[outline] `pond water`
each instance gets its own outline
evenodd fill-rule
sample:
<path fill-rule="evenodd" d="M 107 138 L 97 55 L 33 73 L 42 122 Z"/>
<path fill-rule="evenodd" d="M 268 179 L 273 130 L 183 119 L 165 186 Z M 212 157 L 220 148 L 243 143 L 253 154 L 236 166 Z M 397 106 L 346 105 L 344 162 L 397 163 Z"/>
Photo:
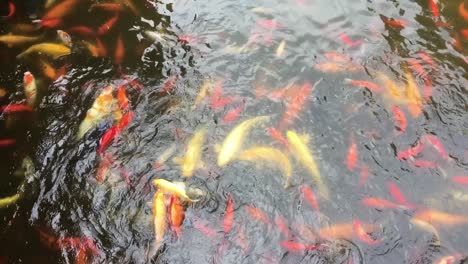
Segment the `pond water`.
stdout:
<path fill-rule="evenodd" d="M 468 259 L 468 168 L 467 67 L 468 33 L 468 1 L 301 0 L 269 1 L 141 1 L 129 0 L 99 1 L 77 0 L 21 1 L 11 0 L 0 4 L 0 104 L 1 198 L 0 263 L 462 263 Z M 185 190 L 194 201 L 181 201 L 184 217 L 180 226 L 173 227 L 176 196 L 152 182 L 162 178 Z M 24 88 L 23 77 L 31 71 L 37 89 L 35 99 Z M 55 31 L 67 31 L 72 43 L 69 52 Z M 94 103 L 94 121 L 82 124 Z M 103 103 L 106 92 L 108 97 L 119 98 Z M 9 34 L 33 39 L 7 38 Z M 37 48 L 40 43 L 60 45 Z M 166 208 L 166 215 L 154 208 Z"/>

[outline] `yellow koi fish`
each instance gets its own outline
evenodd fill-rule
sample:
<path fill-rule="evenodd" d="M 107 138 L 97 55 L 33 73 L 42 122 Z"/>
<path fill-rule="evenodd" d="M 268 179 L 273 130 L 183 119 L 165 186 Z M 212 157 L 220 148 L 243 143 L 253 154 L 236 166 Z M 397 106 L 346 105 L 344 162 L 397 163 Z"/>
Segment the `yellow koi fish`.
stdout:
<path fill-rule="evenodd" d="M 153 200 L 153 225 L 155 233 L 155 249 L 153 250 L 157 251 L 160 247 L 162 243 L 167 226 L 166 211 L 166 207 L 164 201 L 164 193 L 159 191 L 155 193 Z"/>
<path fill-rule="evenodd" d="M 3 208 L 8 206 L 12 204 L 17 202 L 21 196 L 17 192 L 17 194 L 11 196 L 5 197 L 0 199 L 0 208 Z"/>
<path fill-rule="evenodd" d="M 202 128 L 196 132 L 190 140 L 188 144 L 187 150 L 182 160 L 182 176 L 187 177 L 191 177 L 200 164 L 201 158 L 201 151 L 205 138 L 207 132 L 206 128 Z"/>
<path fill-rule="evenodd" d="M 411 73 L 407 72 L 406 71 L 405 76 L 407 80 L 406 92 L 406 96 L 408 101 L 408 109 L 411 114 L 414 118 L 417 118 L 422 112 L 422 101 L 423 103 L 422 97 L 415 81 Z"/>
<path fill-rule="evenodd" d="M 406 103 L 406 101 L 403 95 L 403 92 L 394 81 L 389 78 L 388 76 L 381 72 L 378 72 L 377 75 L 378 79 L 380 79 L 384 85 L 386 89 L 386 96 L 394 102 L 397 103 Z"/>
<path fill-rule="evenodd" d="M 259 116 L 244 121 L 232 130 L 225 139 L 222 146 L 218 156 L 218 166 L 222 167 L 228 164 L 237 153 L 242 145 L 246 135 L 251 128 L 255 125 L 261 122 L 269 121 L 269 116 Z"/>
<path fill-rule="evenodd" d="M 430 233 L 434 234 L 435 238 L 435 241 L 436 245 L 440 245 L 440 235 L 436 228 L 431 224 L 422 220 L 416 219 L 417 218 L 412 218 L 411 221 L 412 224 L 419 227 L 424 230 L 429 232 Z"/>
<path fill-rule="evenodd" d="M 39 41 L 42 37 L 43 36 L 37 36 L 33 37 L 29 36 L 16 35 L 8 34 L 9 35 L 4 35 L 0 36 L 0 42 L 1 42 L 10 47 L 17 46 L 34 43 L 35 42 Z"/>
<path fill-rule="evenodd" d="M 167 194 L 174 195 L 186 201 L 193 202 L 195 202 L 199 200 L 194 200 L 189 197 L 186 192 L 186 188 L 184 183 L 182 182 L 172 182 L 162 179 L 157 179 L 153 180 L 153 185 L 161 191 L 162 193 Z"/>
<path fill-rule="evenodd" d="M 310 173 L 318 188 L 320 192 L 324 198 L 328 199 L 328 189 L 322 180 L 319 169 L 312 154 L 304 142 L 301 138 L 296 132 L 292 131 L 287 131 L 287 137 L 290 148 L 293 154 L 298 161 L 302 163 L 302 164 Z"/>
<path fill-rule="evenodd" d="M 284 52 L 286 45 L 286 44 L 285 40 L 282 40 L 278 46 L 276 50 L 276 57 L 278 57 L 278 58 L 282 56 Z"/>
<path fill-rule="evenodd" d="M 77 136 L 78 139 L 82 138 L 87 132 L 98 124 L 98 122 L 113 112 L 114 99 L 112 93 L 113 89 L 112 86 L 107 86 L 95 100 L 91 108 L 87 111 L 85 119 L 81 122 Z"/>
<path fill-rule="evenodd" d="M 36 101 L 37 93 L 37 88 L 36 81 L 33 75 L 28 71 L 24 73 L 23 81 L 24 83 L 24 88 L 26 99 L 27 104 L 30 106 L 34 106 Z"/>
<path fill-rule="evenodd" d="M 213 82 L 210 80 L 205 80 L 200 88 L 200 90 L 196 98 L 193 107 L 192 105 L 192 109 L 196 109 L 196 108 L 210 93 L 211 87 L 213 86 Z"/>
<path fill-rule="evenodd" d="M 253 147 L 244 151 L 239 155 L 238 159 L 242 160 L 255 162 L 260 161 L 267 161 L 270 165 L 279 166 L 284 173 L 286 180 L 285 187 L 289 187 L 292 174 L 292 167 L 288 157 L 281 151 L 277 149 L 269 147 Z"/>
<path fill-rule="evenodd" d="M 29 54 L 36 53 L 43 54 L 51 57 L 54 59 L 56 59 L 63 56 L 71 54 L 71 49 L 65 45 L 53 43 L 39 43 L 41 44 L 37 44 L 33 45 L 23 52 L 16 57 L 18 58 L 22 58 Z"/>

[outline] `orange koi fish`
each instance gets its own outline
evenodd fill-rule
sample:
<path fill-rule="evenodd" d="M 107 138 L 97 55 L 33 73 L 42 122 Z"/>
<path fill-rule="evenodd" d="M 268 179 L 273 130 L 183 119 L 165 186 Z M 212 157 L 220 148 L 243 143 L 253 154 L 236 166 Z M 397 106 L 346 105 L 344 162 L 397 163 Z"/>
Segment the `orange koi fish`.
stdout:
<path fill-rule="evenodd" d="M 63 21 L 60 19 L 49 19 L 45 20 L 43 19 L 40 23 L 40 24 L 42 27 L 51 28 L 59 28 L 59 27 L 63 26 Z"/>
<path fill-rule="evenodd" d="M 0 147 L 5 147 L 10 146 L 16 144 L 16 140 L 14 139 L 1 139 L 0 142 Z"/>
<path fill-rule="evenodd" d="M 37 88 L 36 81 L 33 75 L 28 71 L 24 73 L 23 81 L 24 85 L 24 89 L 26 98 L 26 101 L 29 106 L 34 106 L 36 101 L 37 93 Z"/>
<path fill-rule="evenodd" d="M 393 113 L 393 117 L 396 123 L 395 128 L 398 129 L 400 134 L 404 133 L 406 131 L 407 125 L 407 121 L 406 117 L 404 113 L 400 108 L 396 106 L 392 106 L 392 108 L 391 109 Z"/>
<path fill-rule="evenodd" d="M 376 240 L 369 236 L 361 223 L 359 219 L 355 219 L 353 223 L 353 229 L 354 233 L 360 240 L 369 245 L 375 245 L 380 243 L 381 242 L 380 240 Z"/>
<path fill-rule="evenodd" d="M 124 59 L 125 53 L 124 43 L 123 42 L 122 35 L 123 34 L 119 33 L 116 44 L 114 56 L 114 60 L 117 65 L 121 65 Z"/>
<path fill-rule="evenodd" d="M 397 156 L 398 161 L 399 160 L 412 158 L 417 155 L 423 150 L 424 146 L 424 144 L 420 142 L 418 142 L 415 146 L 403 151 L 399 152 Z"/>
<path fill-rule="evenodd" d="M 300 91 L 301 87 L 302 86 L 296 85 L 287 85 L 286 87 L 278 89 L 267 95 L 267 98 L 275 102 L 279 102 L 281 99 L 294 97 L 294 95 L 298 93 Z"/>
<path fill-rule="evenodd" d="M 274 139 L 280 143 L 288 149 L 289 149 L 287 140 L 286 139 L 276 128 L 268 128 L 267 130 L 270 136 Z"/>
<path fill-rule="evenodd" d="M 226 124 L 234 121 L 237 120 L 241 113 L 244 109 L 244 104 L 242 104 L 232 109 L 225 114 L 222 119 L 222 123 Z"/>
<path fill-rule="evenodd" d="M 453 182 L 463 186 L 466 187 L 468 187 L 468 176 L 455 176 L 457 177 L 453 177 L 452 180 Z"/>
<path fill-rule="evenodd" d="M 96 178 L 97 182 L 101 183 L 105 181 L 106 179 L 111 166 L 114 160 L 112 156 L 110 155 L 105 155 L 102 157 L 96 172 Z"/>
<path fill-rule="evenodd" d="M 351 143 L 347 153 L 346 164 L 348 170 L 353 171 L 357 164 L 358 158 L 358 152 L 357 145 L 355 142 L 354 138 L 351 138 Z"/>
<path fill-rule="evenodd" d="M 100 10 L 108 12 L 118 13 L 123 11 L 123 6 L 117 3 L 101 3 L 99 4 L 92 4 L 90 8 L 92 10 Z"/>
<path fill-rule="evenodd" d="M 105 132 L 103 136 L 101 138 L 99 143 L 99 147 L 97 152 L 98 154 L 102 154 L 117 136 L 119 135 L 120 131 L 118 127 L 116 126 L 112 126 L 109 130 Z"/>
<path fill-rule="evenodd" d="M 226 209 L 224 218 L 223 229 L 225 234 L 228 234 L 231 229 L 232 229 L 234 217 L 234 212 L 233 201 L 231 195 L 228 196 L 228 197 Z"/>
<path fill-rule="evenodd" d="M 424 140 L 429 144 L 436 149 L 436 150 L 442 157 L 443 158 L 447 160 L 450 158 L 443 145 L 438 139 L 437 137 L 427 134 L 426 133 L 423 137 L 423 141 Z"/>
<path fill-rule="evenodd" d="M 77 34 L 86 37 L 96 37 L 97 35 L 97 33 L 92 29 L 86 26 L 77 26 L 69 28 L 68 29 L 67 31 L 73 34 Z"/>
<path fill-rule="evenodd" d="M 396 209 L 403 208 L 403 206 L 384 199 L 373 197 L 365 197 L 367 198 L 363 198 L 361 201 L 364 205 L 371 208 L 380 209 Z"/>
<path fill-rule="evenodd" d="M 290 238 L 289 227 L 287 221 L 283 216 L 279 215 L 278 214 L 275 218 L 275 224 L 279 230 L 282 235 L 287 239 Z"/>
<path fill-rule="evenodd" d="M 411 69 L 417 74 L 422 77 L 424 77 L 428 74 L 421 64 L 416 60 L 412 58 L 411 58 L 407 60 L 407 61 Z"/>
<path fill-rule="evenodd" d="M 113 90 L 112 86 L 107 86 L 95 100 L 91 108 L 87 111 L 85 119 L 81 122 L 77 136 L 78 139 L 82 138 L 88 131 L 96 126 L 100 121 L 111 113 L 114 99 L 112 94 L 112 90 Z"/>
<path fill-rule="evenodd" d="M 304 198 L 312 208 L 313 208 L 317 211 L 320 212 L 319 204 L 318 203 L 316 197 L 313 192 L 312 189 L 305 185 L 304 185 L 300 187 L 300 192 L 303 193 L 304 197 Z"/>
<path fill-rule="evenodd" d="M 408 208 L 409 208 L 413 209 L 417 207 L 409 203 L 402 193 L 400 189 L 393 183 L 388 181 L 387 186 L 392 197 L 396 202 Z"/>
<path fill-rule="evenodd" d="M 460 215 L 455 215 L 442 212 L 434 210 L 429 209 L 427 210 L 423 210 L 418 213 L 414 216 L 415 219 L 423 221 L 429 223 L 433 225 L 437 225 L 452 226 L 457 225 L 468 224 L 468 216 Z"/>
<path fill-rule="evenodd" d="M 357 86 L 363 88 L 367 88 L 371 91 L 374 92 L 379 93 L 383 91 L 381 87 L 373 82 L 361 80 L 354 80 L 346 78 L 345 81 L 346 84 L 349 84 Z"/>
<path fill-rule="evenodd" d="M 352 47 L 358 46 L 362 44 L 363 42 L 363 40 L 362 39 L 354 41 L 349 38 L 345 33 L 341 33 L 339 36 L 339 37 L 347 46 Z"/>
<path fill-rule="evenodd" d="M 352 61 L 352 57 L 343 53 L 339 52 L 331 51 L 330 52 L 326 52 L 322 55 L 326 58 L 332 60 L 336 62 L 340 62 L 344 63 Z"/>
<path fill-rule="evenodd" d="M 464 0 L 463 2 L 462 0 L 459 6 L 458 11 L 460 15 L 464 20 L 468 20 L 468 12 L 465 8 L 464 4 Z"/>
<path fill-rule="evenodd" d="M 104 23 L 98 28 L 97 32 L 99 35 L 103 35 L 109 32 L 117 22 L 119 18 L 119 15 L 117 14 L 115 15 Z"/>
<path fill-rule="evenodd" d="M 314 65 L 314 68 L 319 71 L 327 73 L 338 73 L 346 71 L 348 65 L 340 64 L 342 63 L 330 62 L 322 62 Z M 353 72 L 356 71 L 353 66 L 352 68 L 348 68 L 349 70 Z"/>
<path fill-rule="evenodd" d="M 192 223 L 195 228 L 197 229 L 206 236 L 211 238 L 215 238 L 217 235 L 217 231 L 203 224 L 201 219 L 195 218 Z"/>
<path fill-rule="evenodd" d="M 410 73 L 405 73 L 405 76 L 407 80 L 406 93 L 406 94 L 408 101 L 408 109 L 414 118 L 417 118 L 422 112 L 422 98 L 416 83 L 413 77 Z"/>
<path fill-rule="evenodd" d="M 173 195 L 171 196 L 170 209 L 170 221 L 172 230 L 175 232 L 177 238 L 181 238 L 181 226 L 184 220 L 184 211 L 183 206 L 181 202 L 178 198 L 178 197 Z"/>
<path fill-rule="evenodd" d="M 310 83 L 306 82 L 302 86 L 300 90 L 288 103 L 288 106 L 286 110 L 283 115 L 282 119 L 279 124 L 278 126 L 278 130 L 280 131 L 284 131 L 287 127 L 291 125 L 294 120 L 294 119 L 298 118 L 299 113 L 301 112 L 311 91 L 312 91 L 312 87 Z"/>
<path fill-rule="evenodd" d="M 415 159 L 417 160 L 413 160 L 409 162 L 414 166 L 419 168 L 423 168 L 434 169 L 438 167 L 437 163 L 434 163 L 436 162 L 420 159 Z"/>
<path fill-rule="evenodd" d="M 103 57 L 107 56 L 107 49 L 103 43 L 102 42 L 100 38 L 97 38 L 96 41 L 96 47 L 98 51 L 98 56 Z"/>
<path fill-rule="evenodd" d="M 210 107 L 213 109 L 218 109 L 223 107 L 226 105 L 231 103 L 235 101 L 233 98 L 229 97 L 222 97 L 223 92 L 222 87 L 222 83 L 220 80 L 216 85 L 212 94 L 210 98 Z"/>
<path fill-rule="evenodd" d="M 11 104 L 9 105 L 4 105 L 0 106 L 0 112 L 7 113 L 26 112 L 32 112 L 33 110 L 33 108 L 27 105 L 19 104 Z"/>
<path fill-rule="evenodd" d="M 455 264 L 457 260 L 459 260 L 463 258 L 463 255 L 459 254 L 455 254 L 453 255 L 445 256 L 440 258 L 433 263 L 436 264 Z"/>
<path fill-rule="evenodd" d="M 416 54 L 426 63 L 430 65 L 432 66 L 430 67 L 435 67 L 436 65 L 434 61 L 431 56 L 426 53 L 427 52 L 421 51 Z"/>
<path fill-rule="evenodd" d="M 60 19 L 65 17 L 75 10 L 75 7 L 79 4 L 80 4 L 81 0 L 65 0 L 52 7 L 42 18 L 42 20 L 56 19 Z"/>
<path fill-rule="evenodd" d="M 358 186 L 362 186 L 367 183 L 369 176 L 369 167 L 366 165 L 362 165 L 361 167 L 359 183 L 358 182 Z"/>
<path fill-rule="evenodd" d="M 387 25 L 392 27 L 395 28 L 401 29 L 406 27 L 407 26 L 407 22 L 403 20 L 391 19 L 383 19 L 383 22 Z"/>
<path fill-rule="evenodd" d="M 315 232 L 312 228 L 306 225 L 302 224 L 293 224 L 292 227 L 300 237 L 307 241 L 316 241 L 317 239 Z"/>
<path fill-rule="evenodd" d="M 41 66 L 43 74 L 49 79 L 53 81 L 57 79 L 61 76 L 65 74 L 65 67 L 61 67 L 61 68 L 57 70 L 53 66 L 46 62 L 42 60 L 39 60 L 39 63 Z"/>
<path fill-rule="evenodd" d="M 291 252 L 302 252 L 304 251 L 317 249 L 319 246 L 320 245 L 310 244 L 306 244 L 298 242 L 284 240 L 280 242 L 280 246 L 285 249 Z"/>
<path fill-rule="evenodd" d="M 429 0 L 429 6 L 431 10 L 432 14 L 432 15 L 434 18 L 438 18 L 439 16 L 439 8 L 437 2 L 434 0 Z"/>
<path fill-rule="evenodd" d="M 132 120 L 135 112 L 131 111 L 122 116 L 122 117 L 118 125 L 118 127 L 120 131 L 123 130 L 128 127 L 128 126 Z"/>
<path fill-rule="evenodd" d="M 84 245 L 80 245 L 76 257 L 75 255 L 75 260 L 74 264 L 84 264 L 88 263 L 87 249 L 86 248 Z"/>
<path fill-rule="evenodd" d="M 157 251 L 160 247 L 164 238 L 165 232 L 167 227 L 166 212 L 166 207 L 164 201 L 164 193 L 159 191 L 155 193 L 153 200 L 153 225 L 155 233 L 155 251 Z"/>
<path fill-rule="evenodd" d="M 267 225 L 271 224 L 270 223 L 270 221 L 264 212 L 264 211 L 256 207 L 249 205 L 248 205 L 245 207 L 248 214 L 255 220 L 262 222 Z"/>
<path fill-rule="evenodd" d="M 332 226 L 321 228 L 318 232 L 319 237 L 326 240 L 347 239 L 352 239 L 353 233 L 353 225 L 349 223 L 345 223 L 341 224 L 333 225 Z M 366 229 L 366 231 L 370 231 L 368 230 Z"/>
<path fill-rule="evenodd" d="M 118 106 L 119 104 L 120 109 L 125 110 L 127 110 L 129 107 L 129 101 L 127 96 L 126 91 L 124 86 L 120 86 L 118 89 L 117 94 Z"/>

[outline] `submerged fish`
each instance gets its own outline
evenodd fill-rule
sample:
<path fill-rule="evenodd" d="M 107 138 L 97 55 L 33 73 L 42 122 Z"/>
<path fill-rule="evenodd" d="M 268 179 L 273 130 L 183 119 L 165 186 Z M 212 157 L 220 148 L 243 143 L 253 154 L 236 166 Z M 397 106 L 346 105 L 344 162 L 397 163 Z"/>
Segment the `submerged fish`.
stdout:
<path fill-rule="evenodd" d="M 288 131 L 287 136 L 288 142 L 291 150 L 296 159 L 309 171 L 314 181 L 317 185 L 319 191 L 322 196 L 326 199 L 328 199 L 329 193 L 327 187 L 322 180 L 319 169 L 312 154 L 303 141 L 296 132 L 292 131 Z"/>
<path fill-rule="evenodd" d="M 269 147 L 265 147 L 257 146 L 258 147 L 253 147 L 246 150 L 240 153 L 238 158 L 241 160 L 256 162 L 259 161 L 266 161 L 270 165 L 276 166 L 280 167 L 284 174 L 286 179 L 285 187 L 289 187 L 292 174 L 292 167 L 288 157 L 281 151 L 277 149 Z"/>
<path fill-rule="evenodd" d="M 414 219 L 415 219 L 429 223 L 433 225 L 438 225 L 451 226 L 464 224 L 468 224 L 468 216 L 462 215 L 455 215 L 442 212 L 434 210 L 428 209 L 429 210 L 425 210 L 421 211 L 415 215 L 414 214 Z"/>
<path fill-rule="evenodd" d="M 57 30 L 57 34 L 59 38 L 62 42 L 64 44 L 69 47 L 73 46 L 72 45 L 72 40 L 69 34 L 66 32 L 62 30 Z"/>
<path fill-rule="evenodd" d="M 42 20 L 60 19 L 66 16 L 74 11 L 76 6 L 82 1 L 80 0 L 64 0 L 51 8 L 42 18 Z"/>
<path fill-rule="evenodd" d="M 157 191 L 153 199 L 153 225 L 155 233 L 155 246 L 154 250 L 157 251 L 160 247 L 162 243 L 167 226 L 166 211 L 166 207 L 164 203 L 164 196 L 163 192 L 159 191 Z"/>
<path fill-rule="evenodd" d="M 38 41 L 43 37 L 41 36 L 27 36 L 17 35 L 7 34 L 9 35 L 4 35 L 0 36 L 0 42 L 1 42 L 10 47 L 24 45 L 33 43 Z"/>
<path fill-rule="evenodd" d="M 207 129 L 203 128 L 195 132 L 188 144 L 186 152 L 182 160 L 182 176 L 187 177 L 191 177 L 194 173 L 197 168 L 201 166 L 201 157 L 202 147 L 206 137 Z"/>
<path fill-rule="evenodd" d="M 112 93 L 113 89 L 112 86 L 107 86 L 95 100 L 91 108 L 87 111 L 85 119 L 81 122 L 77 136 L 78 139 L 82 138 L 88 131 L 96 126 L 100 121 L 111 113 L 112 113 L 114 103 L 114 99 Z"/>
<path fill-rule="evenodd" d="M 170 222 L 172 230 L 176 233 L 177 238 L 180 238 L 181 234 L 181 226 L 184 220 L 184 210 L 183 206 L 181 202 L 177 196 L 171 196 L 170 209 L 169 208 L 170 216 Z"/>
<path fill-rule="evenodd" d="M 65 45 L 53 43 L 42 43 L 34 45 L 33 45 L 23 52 L 16 57 L 18 58 L 22 58 L 30 54 L 34 53 L 43 54 L 51 57 L 55 59 L 64 56 L 71 54 L 71 49 Z"/>
<path fill-rule="evenodd" d="M 405 76 L 407 80 L 406 92 L 406 96 L 408 101 L 408 109 L 411 114 L 414 118 L 417 118 L 422 112 L 422 106 L 423 100 L 416 83 L 412 75 L 408 72 L 407 73 L 406 71 Z"/>
<path fill-rule="evenodd" d="M 166 180 L 162 179 L 156 179 L 152 182 L 155 187 L 157 187 L 162 193 L 174 195 L 186 201 L 191 202 L 195 202 L 199 200 L 194 200 L 189 197 L 186 192 L 186 187 L 184 183 L 182 182 L 170 182 Z"/>
<path fill-rule="evenodd" d="M 18 193 L 16 194 L 11 196 L 5 197 L 0 199 L 0 208 L 3 208 L 15 203 L 20 199 L 21 195 Z"/>
<path fill-rule="evenodd" d="M 228 164 L 234 157 L 240 149 L 243 144 L 246 135 L 251 128 L 258 123 L 265 122 L 269 120 L 269 116 L 259 116 L 244 121 L 232 130 L 227 136 L 224 141 L 218 156 L 218 166 L 222 167 Z"/>
<path fill-rule="evenodd" d="M 26 99 L 27 104 L 30 106 L 34 106 L 36 101 L 37 93 L 37 86 L 36 81 L 33 75 L 28 71 L 24 73 L 23 81 L 24 83 L 24 88 Z"/>
<path fill-rule="evenodd" d="M 201 86 L 196 98 L 192 107 L 192 109 L 194 109 L 210 94 L 210 90 L 213 85 L 213 83 L 212 81 L 207 79 L 208 80 L 204 80 Z"/>

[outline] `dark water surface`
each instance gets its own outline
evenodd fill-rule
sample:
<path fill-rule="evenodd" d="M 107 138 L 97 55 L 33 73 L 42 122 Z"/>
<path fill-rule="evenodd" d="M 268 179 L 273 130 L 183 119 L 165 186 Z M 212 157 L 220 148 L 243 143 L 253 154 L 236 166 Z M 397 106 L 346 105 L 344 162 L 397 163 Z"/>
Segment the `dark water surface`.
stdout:
<path fill-rule="evenodd" d="M 461 0 L 439 0 L 440 17 L 434 17 L 428 1 L 341 0 L 241 1 L 189 1 L 159 2 L 134 0 L 138 15 L 125 5 L 115 24 L 100 38 L 108 54 L 93 58 L 83 41 L 95 43 L 96 38 L 72 33 L 72 55 L 49 61 L 57 68 L 65 65 L 67 73 L 54 81 L 46 80 L 39 65 L 40 55 L 21 59 L 14 58 L 27 47 L 9 47 L 0 43 L 0 87 L 9 93 L 0 98 L 0 104 L 24 104 L 23 73 L 30 70 L 39 82 L 39 102 L 32 112 L 4 113 L 0 115 L 0 139 L 16 139 L 16 145 L 0 147 L 1 166 L 0 195 L 5 197 L 20 193 L 20 201 L 0 209 L 0 263 L 189 263 L 436 263 L 444 256 L 454 256 L 455 263 L 463 263 L 468 253 L 468 182 L 461 182 L 468 175 L 467 54 L 467 22 L 460 13 Z M 152 220 L 152 202 L 155 189 L 150 182 L 157 178 L 184 182 L 189 186 L 203 191 L 202 200 L 184 204 L 185 216 L 179 240 L 169 228 L 157 253 L 150 261 L 147 253 L 154 245 L 155 237 Z M 114 123 L 107 117 L 81 139 L 76 139 L 79 125 L 96 98 L 108 84 L 116 88 L 134 78 L 140 85 L 126 87 L 133 119 L 101 156 L 97 152 L 100 138 Z M 253 146 L 268 146 L 285 152 L 292 164 L 291 186 L 285 190 L 283 172 L 270 164 L 235 160 L 224 167 L 217 166 L 217 149 L 231 130 L 243 121 L 261 115 L 270 116 L 268 122 L 254 126 L 245 138 L 243 149 Z M 309 82 L 314 88 L 303 96 L 304 104 L 281 132 L 284 137 L 289 129 L 308 136 L 307 146 L 314 156 L 329 192 L 328 199 L 321 195 L 309 173 L 287 148 L 269 135 L 268 129 L 281 123 L 285 111 L 298 101 L 274 97 L 274 91 L 290 85 L 301 87 Z M 9 19 L 7 1 L 1 1 L 1 34 L 41 35 L 49 42 L 57 42 L 55 29 L 45 28 L 29 34 L 17 28 L 18 23 L 30 24 L 45 13 L 42 2 L 14 1 L 16 13 Z M 112 13 L 91 9 L 91 1 L 81 1 L 57 28 L 65 30 L 81 24 L 96 29 L 113 17 Z M 172 158 L 183 156 L 193 134 L 203 126 L 208 130 L 194 177 L 181 177 L 181 167 Z M 382 74 L 403 88 L 413 75 L 421 96 L 417 104 L 391 97 Z M 223 95 L 237 100 L 218 108 L 210 106 L 210 97 L 193 106 L 203 82 L 215 85 L 222 83 Z M 228 197 L 232 197 L 234 208 L 233 228 L 227 233 L 223 229 Z M 116 65 L 114 55 L 119 35 L 123 38 L 125 54 L 122 65 Z M 306 186 L 316 193 L 320 211 L 313 209 L 301 191 Z M 78 244 L 57 243 L 68 238 L 91 241 L 97 249 L 84 251 Z M 420 153 L 407 159 L 398 159 L 398 154 L 419 143 L 425 144 Z M 105 155 L 113 157 L 104 181 L 96 180 Z M 380 86 L 380 91 L 350 84 L 350 79 L 371 81 Z M 253 205 L 268 216 L 268 224 L 257 220 L 248 211 Z M 384 199 L 398 205 L 370 206 L 364 202 L 369 197 Z M 244 105 L 241 115 L 231 122 L 222 121 L 227 112 Z M 283 244 L 288 241 L 319 246 L 315 249 L 290 249 Z M 394 117 L 395 108 L 401 109 L 408 121 L 404 130 Z M 369 241 L 361 237 L 353 224 L 357 218 L 366 227 Z M 160 168 L 154 165 L 169 148 L 175 151 Z M 358 161 L 350 166 L 349 149 L 355 141 Z M 338 225 L 348 227 L 328 236 L 323 235 L 325 228 Z M 408 201 L 399 200 L 390 186 L 397 186 Z M 160 38 L 150 39 L 147 30 L 160 33 Z M 448 215 L 425 217 L 435 210 Z M 277 49 L 284 40 L 284 51 Z M 402 28 L 394 20 L 402 21 Z"/>

